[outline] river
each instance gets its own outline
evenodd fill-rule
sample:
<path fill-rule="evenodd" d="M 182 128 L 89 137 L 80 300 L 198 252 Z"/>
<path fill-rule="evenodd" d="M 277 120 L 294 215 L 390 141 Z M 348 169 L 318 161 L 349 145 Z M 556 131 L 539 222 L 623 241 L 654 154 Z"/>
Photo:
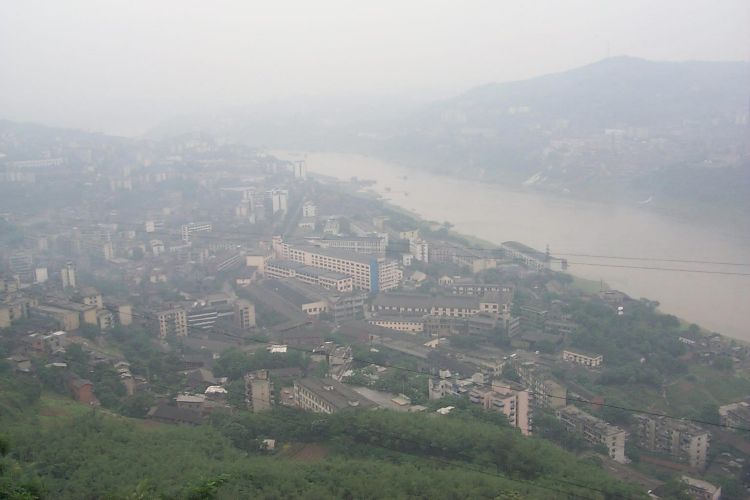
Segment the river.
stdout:
<path fill-rule="evenodd" d="M 660 309 L 707 328 L 739 339 L 750 341 L 748 322 L 750 301 L 750 265 L 743 266 L 682 262 L 688 260 L 746 264 L 750 262 L 750 234 L 738 234 L 729 227 L 700 225 L 642 207 L 613 205 L 507 188 L 503 186 L 453 178 L 422 172 L 372 158 L 349 154 L 314 153 L 306 155 L 309 172 L 345 179 L 355 177 L 377 181 L 372 189 L 393 204 L 409 210 L 428 220 L 449 221 L 456 231 L 496 243 L 515 239 L 543 251 L 548 244 L 552 255 L 569 258 L 571 274 L 594 280 L 599 280 L 636 298 L 645 297 L 661 302 Z M 747 275 L 726 275 L 689 272 L 684 270 L 743 273 Z M 637 269 L 615 266 L 661 267 L 680 270 Z M 638 260 L 589 257 L 584 255 L 643 258 Z"/>

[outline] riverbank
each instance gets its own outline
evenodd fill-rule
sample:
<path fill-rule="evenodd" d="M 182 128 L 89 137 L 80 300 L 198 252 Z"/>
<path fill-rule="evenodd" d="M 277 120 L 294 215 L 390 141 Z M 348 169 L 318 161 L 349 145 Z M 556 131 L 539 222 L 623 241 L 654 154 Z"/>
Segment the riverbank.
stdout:
<path fill-rule="evenodd" d="M 449 221 L 457 233 L 474 237 L 486 244 L 496 245 L 508 240 L 522 241 L 530 246 L 542 249 L 549 245 L 552 255 L 569 258 L 571 274 L 597 283 L 601 280 L 634 297 L 655 297 L 661 302 L 661 310 L 741 340 L 750 340 L 750 334 L 743 312 L 750 293 L 750 277 L 741 274 L 750 272 L 750 268 L 717 263 L 744 263 L 750 254 L 750 239 L 724 228 L 705 226 L 640 208 L 579 201 L 552 196 L 504 189 L 496 185 L 417 172 L 371 158 L 353 154 L 307 154 L 308 171 L 341 179 L 372 179 L 376 183 L 367 187 L 388 203 L 426 220 Z"/>

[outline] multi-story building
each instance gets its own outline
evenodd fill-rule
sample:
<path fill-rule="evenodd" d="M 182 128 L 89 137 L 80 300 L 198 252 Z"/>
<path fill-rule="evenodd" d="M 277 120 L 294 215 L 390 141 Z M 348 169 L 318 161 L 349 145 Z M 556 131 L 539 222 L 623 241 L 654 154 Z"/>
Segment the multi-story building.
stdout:
<path fill-rule="evenodd" d="M 68 262 L 61 270 L 62 288 L 76 288 L 76 271 L 75 266 L 72 262 Z"/>
<path fill-rule="evenodd" d="M 91 287 L 84 287 L 81 291 L 81 302 L 86 305 L 92 305 L 98 308 L 103 308 L 103 304 L 102 295 L 95 289 Z"/>
<path fill-rule="evenodd" d="M 513 365 L 519 375 L 523 384 L 529 388 L 534 397 L 533 402 L 537 407 L 555 409 L 565 407 L 567 403 L 567 390 L 563 385 L 552 379 L 549 373 L 533 362 L 522 362 L 514 360 Z"/>
<path fill-rule="evenodd" d="M 56 322 L 60 328 L 67 331 L 76 330 L 80 327 L 80 321 L 78 312 L 49 305 L 38 305 L 30 308 L 29 312 L 31 316 L 41 317 L 50 319 Z"/>
<path fill-rule="evenodd" d="M 295 380 L 293 394 L 295 405 L 302 409 L 319 413 L 331 414 L 338 411 L 353 408 L 362 408 L 367 409 L 376 407 L 376 404 L 345 385 L 331 379 L 323 379 L 306 378 Z"/>
<path fill-rule="evenodd" d="M 532 425 L 529 390 L 523 386 L 511 381 L 500 380 L 492 382 L 491 387 L 475 387 L 469 391 L 469 400 L 480 405 L 486 409 L 498 411 L 506 415 L 511 425 L 520 429 L 521 433 L 527 437 L 531 432 Z"/>
<path fill-rule="evenodd" d="M 410 333 L 422 333 L 424 330 L 424 319 L 420 317 L 410 316 L 402 316 L 378 315 L 366 320 L 371 324 L 390 329 Z"/>
<path fill-rule="evenodd" d="M 719 407 L 719 413 L 721 424 L 730 427 L 750 427 L 750 403 L 743 401 L 738 402 L 725 405 Z"/>
<path fill-rule="evenodd" d="M 596 445 L 603 445 L 606 447 L 609 457 L 620 463 L 626 463 L 625 450 L 625 444 L 627 433 L 622 429 L 590 414 L 572 405 L 568 405 L 556 411 L 556 416 L 565 426 L 569 432 L 575 432 L 579 433 L 589 442 Z"/>
<path fill-rule="evenodd" d="M 270 378 L 268 370 L 259 370 L 245 374 L 244 378 L 246 395 L 246 403 L 249 410 L 256 413 L 269 410 L 272 408 L 274 402 L 273 395 L 273 384 Z"/>
<path fill-rule="evenodd" d="M 274 215 L 278 212 L 282 212 L 286 213 L 288 209 L 288 197 L 289 193 L 288 190 L 280 189 L 274 189 L 269 191 L 268 195 L 271 201 L 271 210 Z"/>
<path fill-rule="evenodd" d="M 14 252 L 9 255 L 8 260 L 9 267 L 12 273 L 20 278 L 24 282 L 28 282 L 32 280 L 33 276 L 33 257 L 30 251 L 20 250 Z"/>
<path fill-rule="evenodd" d="M 369 254 L 377 254 L 384 255 L 386 250 L 387 243 L 386 239 L 378 236 L 351 236 L 347 237 L 339 236 L 326 236 L 322 238 L 307 238 L 308 243 L 323 248 L 340 249 L 358 253 Z"/>
<path fill-rule="evenodd" d="M 302 263 L 314 267 L 345 274 L 352 277 L 353 287 L 373 292 L 385 291 L 398 287 L 402 278 L 402 273 L 395 261 L 380 256 L 366 255 L 335 249 L 324 249 L 308 246 L 293 246 L 283 242 L 279 239 L 274 239 L 274 249 L 278 257 Z"/>
<path fill-rule="evenodd" d="M 639 414 L 634 416 L 639 445 L 648 450 L 668 454 L 677 459 L 686 462 L 692 467 L 702 470 L 706 465 L 706 458 L 710 443 L 710 434 L 704 429 L 692 423 L 648 415 Z"/>
<path fill-rule="evenodd" d="M 308 200 L 303 203 L 302 208 L 302 216 L 306 218 L 311 217 L 316 217 L 317 213 L 317 207 L 313 202 Z"/>
<path fill-rule="evenodd" d="M 247 330 L 256 326 L 256 322 L 255 307 L 253 303 L 249 301 L 240 299 L 235 302 L 234 307 L 234 322 L 236 327 L 242 330 Z"/>
<path fill-rule="evenodd" d="M 157 317 L 159 328 L 159 334 L 160 338 L 165 338 L 170 335 L 183 336 L 187 336 L 188 332 L 187 313 L 184 308 L 179 307 L 161 311 L 157 313 Z"/>
<path fill-rule="evenodd" d="M 562 356 L 564 361 L 566 361 L 589 367 L 598 367 L 602 365 L 603 361 L 603 355 L 588 353 L 578 350 L 575 351 L 571 350 L 564 350 Z"/>
<path fill-rule="evenodd" d="M 427 241 L 420 239 L 413 239 L 409 241 L 409 252 L 413 255 L 415 259 L 422 262 L 427 263 L 429 262 L 429 245 Z"/>
<path fill-rule="evenodd" d="M 459 295 L 468 295 L 483 296 L 491 293 L 509 295 L 506 300 L 511 303 L 512 301 L 515 290 L 515 286 L 511 284 L 495 284 L 468 282 L 462 282 L 455 281 L 447 283 L 446 285 L 452 294 Z"/>
<path fill-rule="evenodd" d="M 505 252 L 506 257 L 513 259 L 519 260 L 530 268 L 540 271 L 549 268 L 549 258 L 546 254 L 533 249 L 521 243 L 513 241 L 508 241 L 501 244 L 502 248 Z"/>
<path fill-rule="evenodd" d="M 29 315 L 29 309 L 36 304 L 35 300 L 23 297 L 6 297 L 0 304 L 0 328 L 6 328 L 11 327 L 12 323 L 20 319 L 27 318 Z"/>
<path fill-rule="evenodd" d="M 212 232 L 212 223 L 202 223 L 192 222 L 187 224 L 183 224 L 181 227 L 181 236 L 182 240 L 186 242 L 190 242 L 193 234 L 203 232 Z"/>
<path fill-rule="evenodd" d="M 367 292 L 348 292 L 350 293 L 340 294 L 328 295 L 328 306 L 329 312 L 332 316 L 334 321 L 338 323 L 345 321 L 363 318 L 364 312 L 364 307 L 367 296 Z"/>
<path fill-rule="evenodd" d="M 326 289 L 344 293 L 353 291 L 353 281 L 352 277 L 343 273 L 325 270 L 290 260 L 269 260 L 265 265 L 265 275 L 274 278 L 295 278 L 305 283 L 316 285 Z"/>

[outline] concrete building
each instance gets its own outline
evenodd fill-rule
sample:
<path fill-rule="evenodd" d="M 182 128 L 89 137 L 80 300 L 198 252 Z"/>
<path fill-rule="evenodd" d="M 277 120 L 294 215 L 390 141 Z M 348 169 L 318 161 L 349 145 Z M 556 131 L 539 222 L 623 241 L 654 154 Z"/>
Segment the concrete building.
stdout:
<path fill-rule="evenodd" d="M 76 288 L 76 270 L 74 265 L 72 262 L 68 262 L 61 270 L 62 288 Z"/>
<path fill-rule="evenodd" d="M 269 190 L 268 195 L 271 201 L 272 214 L 276 214 L 278 212 L 282 212 L 286 213 L 288 209 L 288 190 L 280 189 L 274 189 L 270 191 Z"/>
<path fill-rule="evenodd" d="M 317 206 L 313 202 L 308 200 L 303 203 L 302 208 L 302 217 L 307 218 L 313 218 L 317 216 Z"/>
<path fill-rule="evenodd" d="M 422 262 L 427 263 L 429 262 L 429 245 L 427 241 L 420 239 L 413 239 L 409 241 L 409 252 L 413 255 L 415 259 Z"/>
<path fill-rule="evenodd" d="M 449 278 L 444 283 L 440 283 L 449 289 L 451 294 L 460 295 L 466 295 L 483 296 L 489 293 L 508 295 L 507 301 L 512 302 L 515 290 L 515 286 L 511 284 L 494 284 L 457 281 Z"/>
<path fill-rule="evenodd" d="M 393 330 L 410 333 L 418 334 L 424 332 L 424 321 L 422 317 L 409 316 L 387 315 L 378 315 L 367 319 L 368 323 Z"/>
<path fill-rule="evenodd" d="M 8 328 L 17 320 L 29 317 L 30 307 L 36 304 L 35 300 L 23 297 L 6 297 L 0 304 L 0 328 Z"/>
<path fill-rule="evenodd" d="M 235 302 L 234 307 L 234 322 L 236 327 L 242 330 L 247 330 L 256 326 L 256 320 L 255 307 L 253 303 L 249 301 L 240 299 Z"/>
<path fill-rule="evenodd" d="M 469 395 L 470 401 L 486 409 L 502 412 L 508 419 L 510 424 L 519 429 L 524 436 L 531 435 L 532 425 L 529 389 L 511 381 L 497 380 L 492 382 L 491 387 L 477 387 L 470 390 Z"/>
<path fill-rule="evenodd" d="M 34 282 L 38 284 L 46 283 L 49 278 L 48 271 L 47 267 L 36 267 L 34 273 Z"/>
<path fill-rule="evenodd" d="M 750 427 L 750 403 L 743 401 L 738 402 L 725 405 L 719 407 L 719 413 L 721 424 L 726 426 L 735 427 Z"/>
<path fill-rule="evenodd" d="M 290 260 L 278 260 L 274 259 L 267 262 L 265 266 L 265 275 L 274 278 L 294 278 L 308 284 L 317 285 L 325 289 L 333 290 L 344 293 L 353 291 L 353 280 L 351 276 L 343 273 L 322 269 Z"/>
<path fill-rule="evenodd" d="M 83 287 L 80 292 L 81 298 L 81 302 L 86 305 L 93 306 L 99 308 L 103 308 L 103 302 L 102 295 L 95 289 L 91 287 Z"/>
<path fill-rule="evenodd" d="M 212 223 L 204 223 L 190 222 L 192 223 L 185 224 L 181 226 L 181 237 L 184 242 L 190 242 L 192 235 L 197 233 L 204 232 L 212 232 Z"/>
<path fill-rule="evenodd" d="M 295 405 L 301 409 L 319 413 L 331 414 L 338 411 L 355 408 L 366 409 L 377 408 L 376 404 L 345 385 L 332 379 L 324 379 L 304 378 L 299 380 L 295 380 L 293 394 Z"/>
<path fill-rule="evenodd" d="M 722 488 L 706 481 L 699 479 L 683 475 L 681 478 L 682 483 L 686 484 L 687 491 L 691 498 L 699 500 L 720 500 L 722 493 Z"/>
<path fill-rule="evenodd" d="M 552 379 L 549 373 L 543 368 L 532 362 L 522 362 L 513 360 L 513 365 L 519 375 L 523 384 L 528 387 L 534 396 L 533 403 L 537 406 L 543 408 L 557 409 L 567 406 L 567 390 L 563 385 Z"/>
<path fill-rule="evenodd" d="M 270 378 L 268 370 L 258 370 L 258 371 L 247 373 L 244 377 L 246 396 L 246 402 L 249 410 L 256 413 L 269 410 L 272 408 L 274 402 L 273 397 L 273 384 Z"/>
<path fill-rule="evenodd" d="M 59 328 L 68 331 L 77 330 L 80 326 L 79 312 L 48 305 L 38 305 L 30 308 L 29 312 L 31 316 L 41 317 L 50 319 L 56 322 Z"/>
<path fill-rule="evenodd" d="M 603 361 L 603 355 L 587 353 L 579 350 L 574 351 L 572 350 L 564 350 L 562 356 L 564 361 L 589 367 L 598 367 L 602 365 Z"/>
<path fill-rule="evenodd" d="M 274 249 L 278 257 L 302 263 L 314 267 L 345 274 L 352 277 L 353 287 L 373 292 L 385 291 L 398 287 L 402 278 L 402 273 L 395 261 L 383 257 L 366 255 L 335 249 L 324 249 L 308 246 L 293 246 L 283 242 L 279 239 L 274 239 Z"/>
<path fill-rule="evenodd" d="M 160 338 L 165 338 L 170 335 L 183 336 L 187 336 L 188 332 L 187 313 L 184 308 L 171 308 L 173 309 L 164 310 L 157 313 L 157 317 L 159 328 L 159 334 Z"/>
<path fill-rule="evenodd" d="M 636 424 L 635 428 L 639 445 L 647 450 L 670 455 L 675 459 L 686 462 L 692 467 L 698 469 L 705 468 L 707 455 L 710 444 L 710 434 L 704 429 L 692 423 L 643 414 L 634 415 Z"/>
<path fill-rule="evenodd" d="M 340 249 L 358 253 L 384 255 L 386 250 L 387 242 L 386 238 L 378 236 L 346 236 L 348 237 L 328 235 L 322 238 L 317 237 L 313 238 L 305 238 L 309 244 L 322 248 Z"/>
<path fill-rule="evenodd" d="M 620 463 L 628 463 L 625 454 L 625 443 L 627 435 L 626 431 L 617 426 L 608 423 L 572 405 L 570 405 L 556 410 L 556 416 L 565 426 L 569 432 L 575 432 L 579 433 L 589 442 L 596 445 L 602 444 L 606 447 L 609 457 Z"/>

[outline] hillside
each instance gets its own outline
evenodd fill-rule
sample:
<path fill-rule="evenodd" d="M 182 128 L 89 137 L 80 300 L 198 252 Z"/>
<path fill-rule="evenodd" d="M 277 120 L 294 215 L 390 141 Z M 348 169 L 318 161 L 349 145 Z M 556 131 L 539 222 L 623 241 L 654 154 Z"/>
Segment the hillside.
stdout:
<path fill-rule="evenodd" d="M 42 394 L 31 379 L 16 379 L 0 376 L 0 426 L 0 498 L 447 498 L 641 498 L 640 489 L 610 478 L 596 461 L 580 459 L 541 439 L 527 439 L 507 427 L 483 422 L 467 414 L 444 417 L 426 415 L 355 411 L 326 416 L 282 408 L 266 414 L 237 413 L 213 415 L 210 424 L 193 427 L 176 427 L 117 416 L 105 410 L 95 411 L 46 393 Z M 268 437 L 278 440 L 275 453 L 259 450 L 259 443 Z"/>
<path fill-rule="evenodd" d="M 380 134 L 375 153 L 407 164 L 451 175 L 468 171 L 476 178 L 538 188 L 577 197 L 616 199 L 631 202 L 647 199 L 670 203 L 696 200 L 746 210 L 750 208 L 743 200 L 750 195 L 748 113 L 750 98 L 750 64 L 725 62 L 657 62 L 620 56 L 561 73 L 516 82 L 487 84 L 470 90 L 454 98 L 431 104 Z"/>

